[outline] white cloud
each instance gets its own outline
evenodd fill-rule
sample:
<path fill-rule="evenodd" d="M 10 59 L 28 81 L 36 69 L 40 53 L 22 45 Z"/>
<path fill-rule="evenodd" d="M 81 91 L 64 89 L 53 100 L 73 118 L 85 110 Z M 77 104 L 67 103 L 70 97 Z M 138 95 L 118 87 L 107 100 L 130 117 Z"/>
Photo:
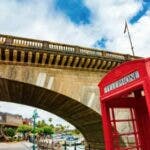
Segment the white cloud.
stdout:
<path fill-rule="evenodd" d="M 32 38 L 36 38 L 44 40 L 47 40 L 80 45 L 90 47 L 94 45 L 96 41 L 103 37 L 107 38 L 106 48 L 111 51 L 113 50 L 118 52 L 131 54 L 130 45 L 127 36 L 127 34 L 123 34 L 124 26 L 124 18 L 128 19 L 133 17 L 142 7 L 142 0 L 104 0 L 84 0 L 85 5 L 89 8 L 92 13 L 91 18 L 91 23 L 84 25 L 77 25 L 70 21 L 63 13 L 59 12 L 54 9 L 54 0 L 31 0 L 24 1 L 10 0 L 0 0 L 0 33 L 26 37 Z M 150 12 L 147 12 L 147 14 L 141 18 L 138 22 L 133 25 L 129 24 L 129 27 L 135 50 L 136 55 L 149 57 L 150 53 L 150 37 L 149 39 L 150 31 Z M 7 106 L 6 108 L 13 111 Z M 18 106 L 18 113 L 20 109 Z"/>
<path fill-rule="evenodd" d="M 131 30 L 132 30 L 133 39 L 135 47 L 135 51 L 136 51 L 138 55 L 148 57 L 150 57 L 150 37 L 149 39 L 150 31 L 150 11 L 148 12 L 147 13 L 147 14 L 140 19 L 136 24 L 132 26 Z"/>
<path fill-rule="evenodd" d="M 59 12 L 54 9 L 54 0 L 44 0 L 46 1 L 35 0 L 23 2 L 19 2 L 14 0 L 10 1 L 6 0 L 2 0 L 0 7 L 1 12 L 0 17 L 0 31 L 1 33 L 17 35 L 18 36 L 28 37 L 60 42 L 67 43 L 89 47 L 92 47 L 99 38 L 104 37 L 108 39 L 108 41 L 106 44 L 106 48 L 111 51 L 112 50 L 123 53 L 131 53 L 129 43 L 126 35 L 123 34 L 124 26 L 124 22 L 125 18 L 129 19 L 137 13 L 142 7 L 142 1 L 138 1 L 132 0 L 128 1 L 124 0 L 120 0 L 116 2 L 116 0 L 109 0 L 105 1 L 99 0 L 85 0 L 85 5 L 89 8 L 92 13 L 91 18 L 91 24 L 83 25 L 77 25 L 70 21 L 63 13 Z M 135 49 L 137 55 L 144 54 L 139 52 L 139 49 L 149 49 L 147 42 L 150 42 L 148 38 L 149 35 L 147 31 L 148 30 L 147 26 L 149 22 L 150 18 L 148 13 L 146 17 L 141 18 L 140 23 L 139 22 L 131 26 L 130 24 L 131 35 L 133 36 L 133 41 Z M 141 32 L 138 34 L 139 29 Z"/>
<path fill-rule="evenodd" d="M 107 38 L 108 40 L 108 42 L 106 44 L 106 48 L 111 51 L 112 50 L 123 53 L 131 53 L 130 50 L 129 43 L 127 37 L 123 34 L 124 26 L 125 19 L 128 19 L 135 15 L 139 10 L 142 6 L 142 4 L 140 1 L 136 1 L 132 0 L 131 1 L 121 0 L 116 2 L 115 0 L 103 1 L 96 0 L 94 1 L 86 0 L 86 2 L 87 6 L 91 9 L 94 16 L 93 22 L 94 26 L 97 30 L 99 33 L 100 37 L 102 36 Z"/>
<path fill-rule="evenodd" d="M 76 25 L 71 22 L 63 13 L 59 12 L 54 9 L 54 0 L 47 0 L 45 1 L 35 0 L 23 2 L 19 2 L 14 0 L 10 1 L 6 0 L 6 1 L 2 0 L 0 7 L 1 12 L 0 17 L 0 31 L 1 33 L 17 35 L 18 36 L 28 37 L 60 42 L 67 43 L 89 47 L 92 47 L 99 38 L 104 37 L 108 39 L 108 41 L 106 44 L 106 49 L 123 53 L 130 53 L 131 55 L 130 45 L 126 35 L 123 34 L 124 26 L 124 22 L 125 18 L 128 19 L 135 15 L 142 7 L 142 1 L 138 1 L 132 0 L 128 1 L 124 0 L 120 0 L 116 2 L 116 0 L 110 0 L 106 1 L 98 0 L 84 0 L 85 4 L 90 10 L 92 14 L 91 20 L 91 24 L 83 25 Z M 137 55 L 145 56 L 144 52 L 140 53 L 141 49 L 148 49 L 149 47 L 147 43 L 150 42 L 149 35 L 148 27 L 150 16 L 147 12 L 147 16 L 143 16 L 140 20 L 141 21 L 133 25 L 129 25 L 134 46 Z M 141 31 L 140 33 L 137 31 Z"/>

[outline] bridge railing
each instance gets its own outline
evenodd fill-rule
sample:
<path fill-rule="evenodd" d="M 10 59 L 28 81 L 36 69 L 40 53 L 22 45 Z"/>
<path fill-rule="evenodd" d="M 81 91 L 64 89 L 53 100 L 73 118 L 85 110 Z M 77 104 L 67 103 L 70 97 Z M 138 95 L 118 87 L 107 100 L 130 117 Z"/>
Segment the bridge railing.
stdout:
<path fill-rule="evenodd" d="M 31 40 L 27 40 L 16 38 L 12 40 L 14 41 L 13 42 L 12 45 L 19 46 L 32 47 L 38 48 L 42 48 L 43 44 L 42 42 L 35 41 Z"/>
<path fill-rule="evenodd" d="M 130 55 L 120 54 L 121 53 L 110 52 L 102 50 L 91 48 L 82 47 L 73 45 L 65 44 L 64 44 L 53 42 L 38 40 L 26 38 L 12 36 L 0 34 L 0 44 L 4 44 L 7 45 L 23 47 L 30 48 L 35 48 L 41 50 L 45 50 L 47 51 L 52 50 L 71 53 L 78 54 L 88 55 L 92 56 L 103 57 L 113 58 L 123 60 L 133 59 L 137 58 Z M 132 58 L 129 58 L 130 57 Z"/>

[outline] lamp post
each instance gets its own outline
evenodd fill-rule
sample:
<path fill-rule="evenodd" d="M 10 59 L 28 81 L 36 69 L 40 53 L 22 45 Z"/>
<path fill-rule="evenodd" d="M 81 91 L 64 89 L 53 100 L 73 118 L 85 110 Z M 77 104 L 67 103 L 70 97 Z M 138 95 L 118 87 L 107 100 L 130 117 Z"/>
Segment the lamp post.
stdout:
<path fill-rule="evenodd" d="M 33 117 L 32 115 L 33 121 L 33 150 L 37 149 L 35 147 L 35 133 L 36 121 L 37 117 L 38 119 L 38 114 L 36 108 L 33 112 Z"/>

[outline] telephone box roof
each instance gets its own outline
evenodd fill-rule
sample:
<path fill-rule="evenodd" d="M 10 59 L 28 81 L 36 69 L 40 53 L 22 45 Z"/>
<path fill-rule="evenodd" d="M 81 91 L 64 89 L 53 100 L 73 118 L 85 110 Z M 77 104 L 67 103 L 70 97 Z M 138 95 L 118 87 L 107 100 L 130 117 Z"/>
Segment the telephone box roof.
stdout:
<path fill-rule="evenodd" d="M 140 59 L 126 62 L 111 70 L 101 81 L 98 86 L 99 86 L 101 95 L 101 97 L 106 97 L 112 94 L 117 94 L 115 93 L 122 91 L 120 90 L 124 90 L 124 88 L 128 88 L 139 83 L 140 83 L 140 81 L 144 80 L 145 77 L 149 77 L 150 79 L 150 58 L 146 58 L 144 59 Z"/>

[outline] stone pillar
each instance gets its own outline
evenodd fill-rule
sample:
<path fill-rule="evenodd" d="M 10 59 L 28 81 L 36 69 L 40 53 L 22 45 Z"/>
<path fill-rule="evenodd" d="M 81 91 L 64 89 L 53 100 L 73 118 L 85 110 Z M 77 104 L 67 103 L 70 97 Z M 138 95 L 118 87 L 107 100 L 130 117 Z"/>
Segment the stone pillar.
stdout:
<path fill-rule="evenodd" d="M 9 49 L 5 49 L 5 61 L 9 61 L 9 55 L 10 57 Z"/>
<path fill-rule="evenodd" d="M 56 58 L 55 62 L 55 66 L 57 66 L 59 63 L 60 59 L 60 55 L 57 55 Z"/>
<path fill-rule="evenodd" d="M 47 56 L 47 53 L 43 53 L 42 61 L 42 65 L 45 65 L 46 60 Z"/>
<path fill-rule="evenodd" d="M 71 64 L 73 60 L 73 57 L 71 55 L 68 60 L 67 64 L 68 68 Z"/>
<path fill-rule="evenodd" d="M 51 65 L 52 65 L 53 60 L 54 58 L 54 54 L 50 54 L 49 60 L 48 64 Z"/>
<path fill-rule="evenodd" d="M 28 54 L 28 64 L 31 64 L 32 60 L 32 51 L 29 51 Z"/>
<path fill-rule="evenodd" d="M 39 52 L 36 52 L 35 57 L 35 64 L 38 64 L 39 60 L 40 54 Z"/>
<path fill-rule="evenodd" d="M 89 68 L 91 68 L 95 65 L 96 61 L 96 59 L 93 59 Z"/>
<path fill-rule="evenodd" d="M 61 66 L 64 66 L 67 59 L 67 56 L 63 56 L 62 63 L 61 61 Z"/>
<path fill-rule="evenodd" d="M 98 68 L 101 64 L 101 60 L 98 60 L 96 64 L 95 69 L 99 69 Z"/>
<path fill-rule="evenodd" d="M 23 51 L 21 51 L 21 61 L 23 64 L 25 56 L 25 52 Z"/>
<path fill-rule="evenodd" d="M 76 57 L 74 63 L 73 62 L 73 67 L 76 67 L 79 61 L 79 57 Z"/>
<path fill-rule="evenodd" d="M 87 68 L 91 61 L 91 59 L 89 57 L 86 61 L 85 66 L 84 64 L 84 68 Z"/>
<path fill-rule="evenodd" d="M 83 67 L 82 66 L 84 63 L 85 62 L 85 58 L 81 58 L 79 65 L 79 67 Z"/>
<path fill-rule="evenodd" d="M 17 50 L 13 50 L 13 62 L 16 63 L 17 59 Z"/>

